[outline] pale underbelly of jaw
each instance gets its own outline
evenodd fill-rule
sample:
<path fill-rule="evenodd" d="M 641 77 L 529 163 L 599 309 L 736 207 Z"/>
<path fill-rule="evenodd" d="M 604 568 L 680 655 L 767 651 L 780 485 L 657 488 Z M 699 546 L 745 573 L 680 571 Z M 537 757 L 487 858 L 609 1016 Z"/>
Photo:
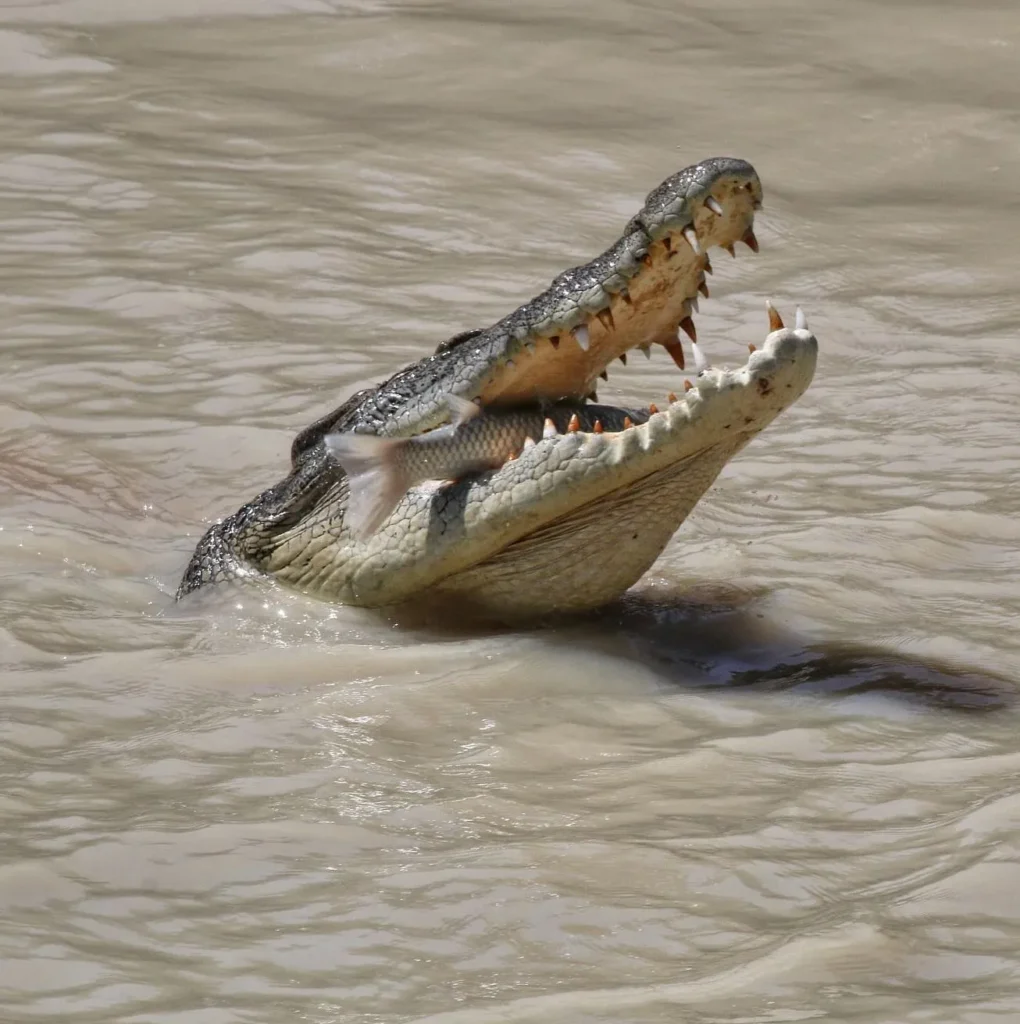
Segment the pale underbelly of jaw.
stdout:
<path fill-rule="evenodd" d="M 736 438 L 651 475 L 517 541 L 488 560 L 444 579 L 414 600 L 434 595 L 463 602 L 474 610 L 516 618 L 596 608 L 619 597 L 648 570 L 726 464 L 750 439 Z"/>

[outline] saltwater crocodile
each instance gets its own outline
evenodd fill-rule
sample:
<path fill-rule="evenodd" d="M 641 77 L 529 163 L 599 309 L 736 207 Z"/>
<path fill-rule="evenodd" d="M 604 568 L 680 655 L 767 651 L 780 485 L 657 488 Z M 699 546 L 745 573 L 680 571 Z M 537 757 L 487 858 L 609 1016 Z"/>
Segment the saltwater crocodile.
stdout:
<path fill-rule="evenodd" d="M 180 583 L 178 598 L 212 583 L 262 576 L 329 602 L 375 607 L 450 597 L 505 616 L 591 609 L 621 595 L 644 574 L 727 462 L 808 387 L 814 372 L 818 345 L 800 313 L 791 329 L 770 309 L 771 332 L 743 366 L 733 369 L 709 368 L 684 380 L 662 409 L 627 410 L 599 404 L 593 390 L 610 363 L 634 349 L 662 345 L 683 369 L 682 332 L 694 340 L 698 293 L 708 296 L 709 248 L 742 242 L 757 252 L 752 220 L 763 199 L 760 179 L 751 165 L 735 158 L 713 158 L 683 169 L 654 189 L 615 243 L 593 261 L 560 274 L 545 291 L 490 327 L 459 334 L 376 387 L 359 392 L 295 437 L 288 477 L 206 531 Z M 449 420 L 448 394 L 475 401 L 485 408 L 517 407 L 546 402 L 575 402 L 576 416 L 528 442 L 499 469 L 411 488 L 375 534 L 357 539 L 344 524 L 349 482 L 322 439 L 341 430 L 407 438 L 436 427 Z"/>

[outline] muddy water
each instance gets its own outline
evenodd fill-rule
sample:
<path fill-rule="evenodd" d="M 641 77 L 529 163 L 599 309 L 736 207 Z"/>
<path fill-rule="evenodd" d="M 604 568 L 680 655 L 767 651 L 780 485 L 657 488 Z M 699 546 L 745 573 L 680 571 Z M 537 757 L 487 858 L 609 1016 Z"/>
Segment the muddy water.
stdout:
<path fill-rule="evenodd" d="M 250 1022 L 992 1022 L 1020 1018 L 1020 641 L 1020 502 L 1018 40 L 1013 4 L 660 2 L 390 4 L 384 0 L 14 0 L 0 12 L 0 570 L 1 574 L 0 1017 L 3 1021 L 246 1024 Z M 823 345 L 817 379 L 805 398 L 730 467 L 635 594 L 590 621 L 544 630 L 489 632 L 402 625 L 278 593 L 174 611 L 168 598 L 202 529 L 283 474 L 292 434 L 350 393 L 426 352 L 450 333 L 489 322 L 610 240 L 650 187 L 683 165 L 720 152 L 752 160 L 766 183 L 760 256 L 720 257 L 698 325 L 710 357 L 733 361 L 765 332 L 762 298 L 804 306 Z M 602 399 L 648 402 L 677 387 L 677 373 L 663 353 L 613 375 Z"/>

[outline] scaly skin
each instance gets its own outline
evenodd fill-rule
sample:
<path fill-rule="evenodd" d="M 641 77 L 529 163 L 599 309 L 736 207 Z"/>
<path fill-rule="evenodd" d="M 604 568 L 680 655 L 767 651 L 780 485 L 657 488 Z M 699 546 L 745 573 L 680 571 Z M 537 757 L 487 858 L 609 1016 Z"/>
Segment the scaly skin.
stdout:
<path fill-rule="evenodd" d="M 565 399 L 584 403 L 607 364 L 635 347 L 661 344 L 682 364 L 677 325 L 693 335 L 692 302 L 705 286 L 708 247 L 742 240 L 757 250 L 751 224 L 761 200 L 761 184 L 749 163 L 722 157 L 682 170 L 653 191 L 616 243 L 600 257 L 557 278 L 545 292 L 489 328 L 458 336 L 381 385 L 358 394 L 295 438 L 290 476 L 206 532 L 182 580 L 178 598 L 211 582 L 263 575 L 324 600 L 371 607 L 439 597 L 461 599 L 499 615 L 515 617 L 594 608 L 618 596 L 644 574 L 728 460 L 806 390 L 814 372 L 818 343 L 805 327 L 774 330 L 740 370 L 710 369 L 697 377 L 696 385 L 662 411 L 640 412 L 583 404 L 576 430 L 540 440 L 497 470 L 458 481 L 411 488 L 379 531 L 362 543 L 343 526 L 348 482 L 321 442 L 324 435 L 337 429 L 406 437 L 447 422 L 449 392 L 493 406 Z"/>

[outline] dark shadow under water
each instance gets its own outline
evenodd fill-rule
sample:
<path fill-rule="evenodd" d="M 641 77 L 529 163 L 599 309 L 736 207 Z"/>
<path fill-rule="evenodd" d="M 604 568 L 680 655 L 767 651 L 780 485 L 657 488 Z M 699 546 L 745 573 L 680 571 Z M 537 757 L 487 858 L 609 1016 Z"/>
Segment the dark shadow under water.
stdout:
<path fill-rule="evenodd" d="M 1013 679 L 979 668 L 853 641 L 811 641 L 781 626 L 767 608 L 769 591 L 690 584 L 649 586 L 631 592 L 597 612 L 562 617 L 529 627 L 535 638 L 551 645 L 597 652 L 611 658 L 635 662 L 659 676 L 667 687 L 703 690 L 718 687 L 733 691 L 800 694 L 823 698 L 869 697 L 892 699 L 919 709 L 949 709 L 962 712 L 994 712 L 1020 705 L 1020 689 Z M 522 629 L 487 624 L 482 616 L 469 617 L 463 608 L 431 605 L 427 610 L 406 608 L 385 615 L 390 624 L 407 631 L 406 641 L 418 634 L 433 640 L 519 633 Z"/>
<path fill-rule="evenodd" d="M 344 609 L 356 613 L 361 622 L 331 606 L 284 591 L 272 580 L 251 580 L 242 584 L 200 591 L 178 604 L 170 601 L 159 614 L 173 619 L 225 614 L 235 621 L 235 630 L 255 643 L 271 628 L 275 642 L 294 643 L 271 624 L 280 601 L 293 600 L 304 607 L 310 643 L 349 643 L 356 632 L 356 643 L 414 645 L 527 635 L 537 643 L 638 665 L 654 674 L 666 689 L 791 694 L 826 699 L 868 698 L 872 710 L 884 699 L 915 709 L 992 712 L 1020 706 L 1020 688 L 1013 678 L 976 667 L 846 639 L 834 641 L 810 639 L 782 625 L 770 604 L 770 590 L 698 583 L 644 584 L 596 612 L 548 617 L 532 624 L 502 624 L 455 601 L 423 601 L 388 610 Z"/>

